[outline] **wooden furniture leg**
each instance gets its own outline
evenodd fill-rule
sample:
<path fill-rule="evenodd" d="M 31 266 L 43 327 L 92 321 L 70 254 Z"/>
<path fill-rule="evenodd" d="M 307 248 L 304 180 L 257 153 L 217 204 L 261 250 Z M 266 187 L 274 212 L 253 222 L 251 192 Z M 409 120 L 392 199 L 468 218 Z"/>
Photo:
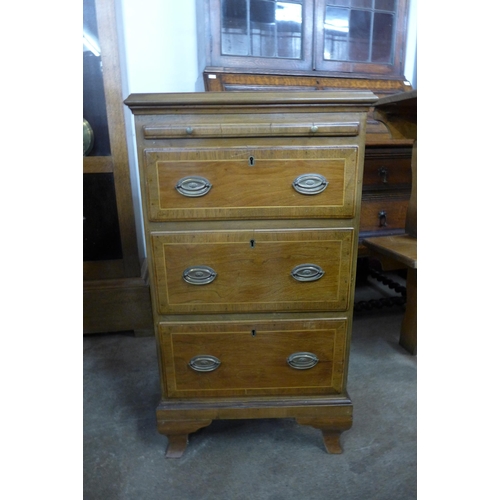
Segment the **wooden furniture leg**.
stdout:
<path fill-rule="evenodd" d="M 409 352 L 414 355 L 417 353 L 417 269 L 409 268 L 407 272 L 406 291 L 407 289 L 406 305 L 406 309 L 401 328 L 400 335 L 400 345 Z"/>
<path fill-rule="evenodd" d="M 340 444 L 340 435 L 345 431 L 351 428 L 352 424 L 352 415 L 349 417 L 334 419 L 308 418 L 296 418 L 297 423 L 301 425 L 308 425 L 321 430 L 325 447 L 328 453 L 333 454 L 341 454 L 343 450 Z"/>
<path fill-rule="evenodd" d="M 189 434 L 195 432 L 201 428 L 208 426 L 213 420 L 198 420 L 176 421 L 158 420 L 157 428 L 160 433 L 166 435 L 169 441 L 165 456 L 168 458 L 180 458 L 183 454 L 187 446 Z"/>

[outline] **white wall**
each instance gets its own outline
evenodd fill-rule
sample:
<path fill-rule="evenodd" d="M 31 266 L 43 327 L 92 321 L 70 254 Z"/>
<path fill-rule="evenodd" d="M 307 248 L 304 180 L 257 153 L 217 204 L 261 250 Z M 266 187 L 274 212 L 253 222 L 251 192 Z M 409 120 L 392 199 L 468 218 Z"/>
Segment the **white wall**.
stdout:
<path fill-rule="evenodd" d="M 119 33 L 121 40 L 123 97 L 125 98 L 131 93 L 194 92 L 203 90 L 198 62 L 196 11 L 197 0 L 116 0 Z M 132 186 L 140 253 L 144 256 L 145 252 L 142 221 L 137 157 L 135 149 L 135 134 L 133 126 L 133 115 L 126 109 L 126 116 Z M 407 53 L 405 69 L 405 77 L 416 89 L 416 8 L 417 0 L 410 0 L 410 25 L 408 31 Z"/>
<path fill-rule="evenodd" d="M 197 53 L 196 0 L 116 0 L 119 36 L 121 41 L 123 98 L 133 93 L 194 92 L 198 75 Z M 139 250 L 141 257 L 145 256 L 142 215 L 137 156 L 135 148 L 135 132 L 133 124 L 133 116 L 126 107 L 126 120 L 134 207 L 136 216 Z"/>
<path fill-rule="evenodd" d="M 122 5 L 123 22 L 124 48 L 126 56 L 129 93 L 176 92 L 194 92 L 194 83 L 198 77 L 197 56 L 196 15 L 195 0 L 116 0 Z"/>

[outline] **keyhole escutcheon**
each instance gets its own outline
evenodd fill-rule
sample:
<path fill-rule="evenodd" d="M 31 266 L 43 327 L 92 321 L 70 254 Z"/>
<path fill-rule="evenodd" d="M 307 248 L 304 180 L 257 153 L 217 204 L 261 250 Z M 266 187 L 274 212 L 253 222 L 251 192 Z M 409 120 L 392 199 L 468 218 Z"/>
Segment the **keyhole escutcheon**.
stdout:
<path fill-rule="evenodd" d="M 255 158 L 253 156 L 249 156 L 248 163 L 249 166 L 254 166 L 255 164 Z"/>

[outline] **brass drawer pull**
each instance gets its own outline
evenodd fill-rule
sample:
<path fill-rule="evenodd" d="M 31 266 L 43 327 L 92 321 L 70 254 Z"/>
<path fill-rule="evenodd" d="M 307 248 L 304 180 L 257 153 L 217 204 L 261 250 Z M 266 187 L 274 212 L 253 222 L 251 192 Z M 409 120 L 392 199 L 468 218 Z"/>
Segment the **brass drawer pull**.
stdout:
<path fill-rule="evenodd" d="M 189 362 L 189 366 L 194 370 L 200 372 L 210 372 L 216 370 L 220 366 L 221 362 L 219 359 L 214 356 L 206 355 L 200 355 L 192 358 Z"/>
<path fill-rule="evenodd" d="M 210 182 L 206 178 L 197 176 L 191 176 L 189 177 L 185 177 L 179 180 L 175 188 L 181 195 L 188 197 L 199 197 L 203 196 L 209 192 L 212 186 Z"/>
<path fill-rule="evenodd" d="M 317 265 L 307 263 L 309 264 L 301 264 L 295 267 L 291 272 L 292 277 L 298 281 L 315 281 L 320 279 L 325 273 L 321 267 Z"/>
<path fill-rule="evenodd" d="M 183 278 L 187 283 L 195 285 L 205 285 L 210 283 L 214 281 L 217 275 L 217 274 L 213 269 L 208 266 L 196 266 L 185 269 L 183 273 Z"/>
<path fill-rule="evenodd" d="M 309 369 L 314 367 L 318 363 L 319 359 L 315 354 L 307 352 L 298 352 L 290 355 L 287 360 L 288 365 L 294 369 L 303 370 Z"/>
<path fill-rule="evenodd" d="M 388 174 L 389 172 L 387 167 L 380 167 L 378 170 L 378 174 L 382 179 L 382 183 L 386 184 L 387 182 L 388 184 L 388 178 L 387 180 Z"/>
<path fill-rule="evenodd" d="M 294 189 L 298 192 L 302 194 L 310 195 L 314 195 L 318 194 L 322 192 L 327 188 L 328 182 L 325 177 L 320 174 L 310 173 L 308 174 L 304 174 L 296 178 L 292 184 Z"/>
<path fill-rule="evenodd" d="M 387 226 L 387 215 L 386 211 L 381 211 L 378 213 L 379 221 L 379 227 L 383 227 Z"/>

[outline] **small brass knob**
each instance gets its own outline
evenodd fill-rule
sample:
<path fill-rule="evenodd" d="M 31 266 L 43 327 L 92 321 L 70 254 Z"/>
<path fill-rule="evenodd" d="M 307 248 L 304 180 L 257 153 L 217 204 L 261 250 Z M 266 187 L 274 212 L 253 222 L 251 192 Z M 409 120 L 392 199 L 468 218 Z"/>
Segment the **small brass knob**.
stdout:
<path fill-rule="evenodd" d="M 314 125 L 312 125 L 310 129 L 310 130 L 312 133 L 316 133 L 318 130 L 318 126 Z"/>
<path fill-rule="evenodd" d="M 193 128 L 189 126 L 189 127 L 186 128 L 186 132 L 189 136 L 190 135 L 193 133 Z"/>

